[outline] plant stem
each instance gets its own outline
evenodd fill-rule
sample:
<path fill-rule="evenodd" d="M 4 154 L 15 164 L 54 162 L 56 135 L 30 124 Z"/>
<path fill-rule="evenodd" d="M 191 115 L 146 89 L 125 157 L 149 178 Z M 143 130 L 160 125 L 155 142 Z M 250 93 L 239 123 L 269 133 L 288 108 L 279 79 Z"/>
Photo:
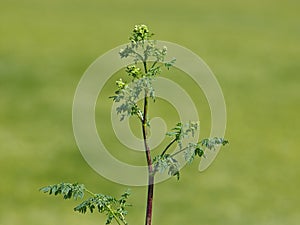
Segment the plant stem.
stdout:
<path fill-rule="evenodd" d="M 113 211 L 110 207 L 109 205 L 105 205 L 105 206 L 110 212 L 111 213 L 118 224 L 118 225 L 122 225 L 121 224 L 118 217 L 117 217 Z M 97 195 L 91 191 L 85 188 L 84 190 L 88 193 L 94 197 L 98 196 Z"/>
<path fill-rule="evenodd" d="M 146 216 L 145 225 L 151 225 L 152 219 L 152 211 L 153 201 L 154 185 L 154 175 L 149 175 L 148 182 L 149 182 L 148 185 L 147 202 Z"/>
<path fill-rule="evenodd" d="M 177 139 L 175 138 L 176 139 L 172 140 L 173 141 L 169 143 L 161 154 L 161 156 L 163 156 L 169 148 L 170 148 L 172 144 L 176 142 Z"/>
<path fill-rule="evenodd" d="M 148 184 L 147 203 L 146 214 L 145 225 L 151 225 L 152 219 L 152 209 L 153 203 L 154 183 L 154 176 L 152 162 L 149 145 L 148 146 L 147 134 L 147 130 L 148 104 L 148 92 L 149 91 L 145 90 L 144 103 L 144 115 L 142 123 L 142 128 L 144 144 L 147 162 L 148 168 Z M 143 62 L 145 73 L 147 73 L 147 67 L 146 60 L 143 61 Z"/>
<path fill-rule="evenodd" d="M 115 219 L 118 224 L 119 225 L 121 225 L 120 221 L 119 223 L 119 218 L 118 218 L 110 207 L 109 205 L 105 205 L 106 207 L 111 213 Z"/>
<path fill-rule="evenodd" d="M 171 155 L 171 157 L 173 157 L 182 152 L 186 150 L 187 149 L 189 148 L 187 147 L 184 148 L 179 150 Z"/>
<path fill-rule="evenodd" d="M 84 188 L 85 191 L 94 197 L 96 196 L 96 194 L 86 188 Z"/>
<path fill-rule="evenodd" d="M 145 97 L 144 102 L 144 112 L 143 131 L 143 136 L 145 149 L 147 162 L 148 166 L 148 188 L 147 199 L 146 218 L 145 225 L 151 225 L 152 216 L 152 212 L 154 185 L 154 175 L 153 170 L 152 161 L 150 153 L 150 149 L 148 144 L 147 141 L 147 130 L 146 132 L 147 126 L 147 122 L 145 118 L 146 118 L 147 114 L 147 108 L 148 102 L 147 97 Z"/>

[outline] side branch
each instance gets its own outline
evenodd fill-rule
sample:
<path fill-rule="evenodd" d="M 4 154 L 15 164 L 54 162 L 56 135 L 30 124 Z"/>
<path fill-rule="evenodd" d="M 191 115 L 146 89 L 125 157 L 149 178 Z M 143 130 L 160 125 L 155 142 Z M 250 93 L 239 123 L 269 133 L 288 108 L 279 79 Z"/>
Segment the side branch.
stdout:
<path fill-rule="evenodd" d="M 166 147 L 161 154 L 162 157 L 166 152 L 172 145 L 173 144 L 178 140 L 176 139 L 175 139 L 169 143 Z"/>

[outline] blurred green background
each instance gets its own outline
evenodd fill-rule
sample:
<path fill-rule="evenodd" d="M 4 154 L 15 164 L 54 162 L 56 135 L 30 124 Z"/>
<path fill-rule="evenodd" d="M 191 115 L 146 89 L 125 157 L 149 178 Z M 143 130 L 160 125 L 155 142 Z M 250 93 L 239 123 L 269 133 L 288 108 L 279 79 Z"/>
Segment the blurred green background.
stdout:
<path fill-rule="evenodd" d="M 223 90 L 227 105 L 228 117 L 226 136 L 230 141 L 230 145 L 222 150 L 211 167 L 203 173 L 198 172 L 196 163 L 182 171 L 182 179 L 178 182 L 174 179 L 156 186 L 153 225 L 177 224 L 230 225 L 295 225 L 300 223 L 300 165 L 299 139 L 300 83 L 300 52 L 299 1 L 260 0 L 246 1 L 228 0 L 182 1 L 176 0 L 168 1 L 62 0 L 2 0 L 0 4 L 0 163 L 1 173 L 0 198 L 0 224 L 19 224 L 42 225 L 65 224 L 105 224 L 104 215 L 81 215 L 71 210 L 77 203 L 73 201 L 66 201 L 39 193 L 38 187 L 62 181 L 84 183 L 92 190 L 114 195 L 120 195 L 127 187 L 113 183 L 101 177 L 89 167 L 79 152 L 73 136 L 71 114 L 73 97 L 77 84 L 85 70 L 98 56 L 119 45 L 127 42 L 129 33 L 134 24 L 146 23 L 155 34 L 156 39 L 175 42 L 192 50 L 203 58 L 214 72 Z M 145 188 L 132 187 L 132 194 L 130 201 L 133 205 L 128 216 L 129 224 L 144 224 L 145 198 Z M 204 133 L 209 131 L 209 112 L 203 95 L 199 104 L 204 116 Z M 100 121 L 97 126 L 100 131 L 108 128 Z M 108 104 L 105 110 L 96 113 L 110 113 Z"/>

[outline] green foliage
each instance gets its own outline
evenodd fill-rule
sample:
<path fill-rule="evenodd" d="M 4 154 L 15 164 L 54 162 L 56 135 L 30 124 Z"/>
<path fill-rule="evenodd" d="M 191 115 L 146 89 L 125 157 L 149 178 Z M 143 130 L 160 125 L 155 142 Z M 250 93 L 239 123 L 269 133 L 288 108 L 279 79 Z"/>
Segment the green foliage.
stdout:
<path fill-rule="evenodd" d="M 73 197 L 76 201 L 79 197 L 81 200 L 84 196 L 84 194 L 85 188 L 83 184 L 73 183 L 75 184 L 67 183 L 59 183 L 61 184 L 56 184 L 47 186 L 40 188 L 40 192 L 41 191 L 45 193 L 49 193 L 50 196 L 51 194 L 58 195 L 63 195 L 64 200 L 65 199 L 69 199 Z"/>
<path fill-rule="evenodd" d="M 206 138 L 208 139 L 204 139 L 201 141 L 201 145 L 206 147 L 211 150 L 212 149 L 214 149 L 216 145 L 223 145 L 223 146 L 229 143 L 228 140 L 226 140 L 222 138 L 215 137 L 210 139 Z"/>
<path fill-rule="evenodd" d="M 128 196 L 131 194 L 127 191 L 122 195 L 120 199 L 116 199 L 113 197 L 108 195 L 98 194 L 94 194 L 94 196 L 84 201 L 73 209 L 81 213 L 86 213 L 88 209 L 92 214 L 96 208 L 100 213 L 106 213 L 107 217 L 106 225 L 107 224 L 111 224 L 112 220 L 117 218 L 125 224 L 127 224 L 125 217 L 127 214 L 126 206 L 130 205 L 126 203 Z"/>
<path fill-rule="evenodd" d="M 164 64 L 167 69 L 169 70 L 171 66 L 172 67 L 176 61 L 176 59 L 174 58 L 168 62 L 164 62 L 166 63 Z"/>
<path fill-rule="evenodd" d="M 144 126 L 145 119 L 149 122 L 148 118 L 144 118 L 148 111 L 148 105 L 147 98 L 149 97 L 155 100 L 155 92 L 152 86 L 153 79 L 161 73 L 161 65 L 165 66 L 168 70 L 173 66 L 177 59 L 173 59 L 168 62 L 164 62 L 164 59 L 167 54 L 167 47 L 160 49 L 156 47 L 156 42 L 148 39 L 153 35 L 145 25 L 136 25 L 130 38 L 131 44 L 127 45 L 125 49 L 121 49 L 119 55 L 123 58 L 132 57 L 134 64 L 127 67 L 125 71 L 130 79 L 132 84 L 128 85 L 121 80 L 116 83 L 118 87 L 114 96 L 110 97 L 116 102 L 122 103 L 117 108 L 117 114 L 120 114 L 122 121 L 125 117 L 137 115 Z M 188 164 L 192 163 L 196 156 L 201 157 L 205 157 L 204 153 L 205 149 L 214 150 L 216 146 L 226 144 L 229 142 L 221 138 L 206 138 L 197 143 L 189 143 L 184 148 L 183 143 L 183 139 L 190 136 L 194 137 L 196 132 L 199 128 L 199 122 L 191 122 L 185 123 L 179 122 L 171 131 L 166 133 L 166 136 L 171 137 L 172 140 L 159 155 L 152 158 L 150 152 L 147 152 L 147 145 L 145 148 L 148 160 L 150 158 L 148 162 L 148 166 L 153 165 L 153 171 L 150 170 L 149 176 L 154 176 L 157 172 L 162 173 L 166 172 L 171 176 L 175 176 L 179 181 L 180 175 L 180 165 L 176 157 L 181 153 Z M 178 143 L 178 149 L 175 153 L 169 154 L 166 153 L 168 150 L 174 143 Z M 137 103 L 140 98 L 144 98 L 144 107 L 140 108 Z M 143 68 L 138 67 L 139 61 L 143 66 Z M 144 136 L 145 143 L 147 143 L 147 136 Z M 143 134 L 147 134 L 145 130 Z"/>
<path fill-rule="evenodd" d="M 178 144 L 179 144 L 180 148 L 182 148 L 182 142 L 183 138 L 187 137 L 191 134 L 193 138 L 195 134 L 195 133 L 199 127 L 199 123 L 189 121 L 191 122 L 189 122 L 185 124 L 180 123 L 182 122 L 177 123 L 175 127 L 171 129 L 171 131 L 166 133 L 167 136 L 173 137 Z"/>
<path fill-rule="evenodd" d="M 191 121 L 185 124 L 181 123 L 177 123 L 175 127 L 171 129 L 171 131 L 166 133 L 167 136 L 175 138 L 170 143 L 164 150 L 160 155 L 154 157 L 153 161 L 154 169 L 155 167 L 154 173 L 158 172 L 163 173 L 168 169 L 168 174 L 172 176 L 176 176 L 179 181 L 180 172 L 179 171 L 180 165 L 178 161 L 175 157 L 181 153 L 183 154 L 184 159 L 188 164 L 192 163 L 196 156 L 201 157 L 205 157 L 204 151 L 206 147 L 208 150 L 213 150 L 220 145 L 224 145 L 228 144 L 228 141 L 222 138 L 215 137 L 213 138 L 206 138 L 196 143 L 191 143 L 193 142 L 188 143 L 186 147 L 182 147 L 182 140 L 190 136 L 194 137 L 196 132 L 199 128 L 199 124 L 196 122 L 191 122 Z M 177 142 L 180 149 L 172 154 L 165 154 L 172 144 Z"/>
<path fill-rule="evenodd" d="M 106 224 L 110 224 L 115 219 L 118 224 L 121 224 L 121 221 L 124 225 L 128 224 L 125 219 L 125 217 L 128 213 L 126 209 L 127 206 L 130 206 L 130 204 L 127 204 L 127 200 L 130 194 L 129 190 L 124 192 L 119 199 L 117 199 L 111 196 L 102 194 L 95 194 L 87 189 L 85 187 L 83 184 L 73 183 L 75 184 L 67 183 L 56 184 L 47 186 L 40 188 L 41 192 L 57 195 L 62 195 L 64 199 L 69 199 L 73 197 L 75 200 L 84 198 L 84 193 L 86 192 L 92 196 L 75 207 L 73 211 L 77 211 L 81 213 L 86 213 L 88 209 L 92 213 L 97 209 L 99 213 L 104 213 L 107 217 Z"/>
<path fill-rule="evenodd" d="M 140 87 L 140 82 L 145 80 L 139 79 L 139 82 L 134 83 L 132 87 L 128 85 L 120 79 L 120 80 L 115 83 L 118 87 L 117 91 L 114 91 L 116 95 L 109 97 L 113 99 L 113 101 L 118 102 L 122 101 L 122 104 L 117 107 L 117 113 L 121 115 L 121 120 L 130 115 L 137 115 L 140 119 L 143 118 L 143 114 L 141 110 L 138 106 L 137 103 L 140 94 L 142 90 Z M 144 82 L 145 85 L 147 85 L 147 82 Z"/>
<path fill-rule="evenodd" d="M 194 144 L 196 143 L 188 143 L 186 150 L 183 153 L 185 161 L 187 161 L 189 164 L 192 163 L 195 157 L 195 156 L 199 156 L 200 157 L 204 156 L 204 150 L 200 147 L 198 143 Z"/>
<path fill-rule="evenodd" d="M 167 49 L 165 46 L 161 48 L 156 47 L 156 42 L 148 39 L 153 36 L 146 25 L 136 25 L 133 30 L 132 34 L 130 38 L 131 42 L 125 49 L 121 49 L 119 53 L 121 58 L 132 57 L 134 64 L 126 67 L 125 71 L 131 83 L 129 85 L 122 80 L 116 81 L 117 89 L 114 95 L 110 97 L 115 102 L 123 102 L 116 108 L 117 112 L 120 116 L 120 120 L 124 120 L 128 116 L 136 115 L 142 121 L 145 119 L 142 111 L 138 106 L 138 100 L 142 97 L 149 97 L 155 101 L 155 91 L 152 85 L 152 81 L 161 73 L 161 66 L 164 66 L 169 69 L 175 63 L 176 59 L 166 62 L 164 60 L 167 53 Z M 144 66 L 141 69 L 138 64 L 140 62 Z"/>
<path fill-rule="evenodd" d="M 180 175 L 180 164 L 177 158 L 181 152 L 186 163 L 192 163 L 196 156 L 205 158 L 204 149 L 214 150 L 216 146 L 228 144 L 228 141 L 222 138 L 207 138 L 195 143 L 190 142 L 184 148 L 183 143 L 183 139 L 191 136 L 195 137 L 196 133 L 199 128 L 199 123 L 190 121 L 187 123 L 180 122 L 165 135 L 172 138 L 171 142 L 167 145 L 159 155 L 152 157 L 148 143 L 148 139 L 146 127 L 149 126 L 148 111 L 149 107 L 148 98 L 151 98 L 155 103 L 155 91 L 152 85 L 153 80 L 162 72 L 162 65 L 169 70 L 176 62 L 175 58 L 165 63 L 165 57 L 167 54 L 167 47 L 160 48 L 156 47 L 156 42 L 150 39 L 153 35 L 146 25 L 136 25 L 134 28 L 130 37 L 130 42 L 125 49 L 121 49 L 119 53 L 121 58 L 133 57 L 133 64 L 126 67 L 125 70 L 129 81 L 124 81 L 120 79 L 116 81 L 117 90 L 114 95 L 110 97 L 113 101 L 119 104 L 116 109 L 116 113 L 120 115 L 120 120 L 124 120 L 127 116 L 137 116 L 140 120 L 142 127 L 147 162 L 148 164 L 148 178 L 149 180 L 148 191 L 146 219 L 146 225 L 151 225 L 152 209 L 154 177 L 157 172 L 162 173 L 166 172 L 171 176 L 175 176 L 179 181 Z M 75 200 L 83 198 L 85 192 L 89 193 L 91 197 L 85 200 L 73 209 L 83 214 L 89 211 L 92 213 L 96 210 L 100 213 L 105 213 L 107 217 L 106 224 L 110 224 L 114 220 L 119 224 L 127 224 L 125 217 L 127 213 L 126 207 L 130 205 L 126 203 L 130 192 L 126 192 L 118 199 L 108 195 L 100 194 L 95 194 L 87 189 L 81 184 L 61 183 L 44 187 L 40 189 L 42 192 L 57 195 L 63 195 L 64 199 L 74 198 Z M 175 142 L 178 146 L 178 150 L 171 154 L 166 153 Z M 139 99 L 143 99 L 143 105 L 140 107 L 138 103 Z"/>
<path fill-rule="evenodd" d="M 160 155 L 156 156 L 153 158 L 154 174 L 157 172 L 163 173 L 168 170 L 168 174 L 171 176 L 176 176 L 178 181 L 180 177 L 179 168 L 180 170 L 180 165 L 179 163 L 172 155 L 168 154 L 163 154 L 165 155 Z"/>

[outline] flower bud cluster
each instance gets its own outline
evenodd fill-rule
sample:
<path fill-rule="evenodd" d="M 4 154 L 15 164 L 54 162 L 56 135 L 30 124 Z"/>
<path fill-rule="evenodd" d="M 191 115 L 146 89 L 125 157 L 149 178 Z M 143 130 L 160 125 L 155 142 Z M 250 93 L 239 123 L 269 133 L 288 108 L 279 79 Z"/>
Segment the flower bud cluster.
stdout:
<path fill-rule="evenodd" d="M 142 70 L 138 67 L 134 66 L 136 65 L 130 65 L 132 66 L 127 66 L 126 71 L 129 76 L 131 76 L 135 79 L 137 79 L 142 77 Z"/>
<path fill-rule="evenodd" d="M 153 37 L 153 33 L 150 33 L 148 27 L 146 25 L 142 24 L 140 25 L 135 25 L 134 29 L 133 29 L 131 37 L 129 39 L 133 42 L 135 43 L 141 41 L 148 40 L 152 35 Z"/>

